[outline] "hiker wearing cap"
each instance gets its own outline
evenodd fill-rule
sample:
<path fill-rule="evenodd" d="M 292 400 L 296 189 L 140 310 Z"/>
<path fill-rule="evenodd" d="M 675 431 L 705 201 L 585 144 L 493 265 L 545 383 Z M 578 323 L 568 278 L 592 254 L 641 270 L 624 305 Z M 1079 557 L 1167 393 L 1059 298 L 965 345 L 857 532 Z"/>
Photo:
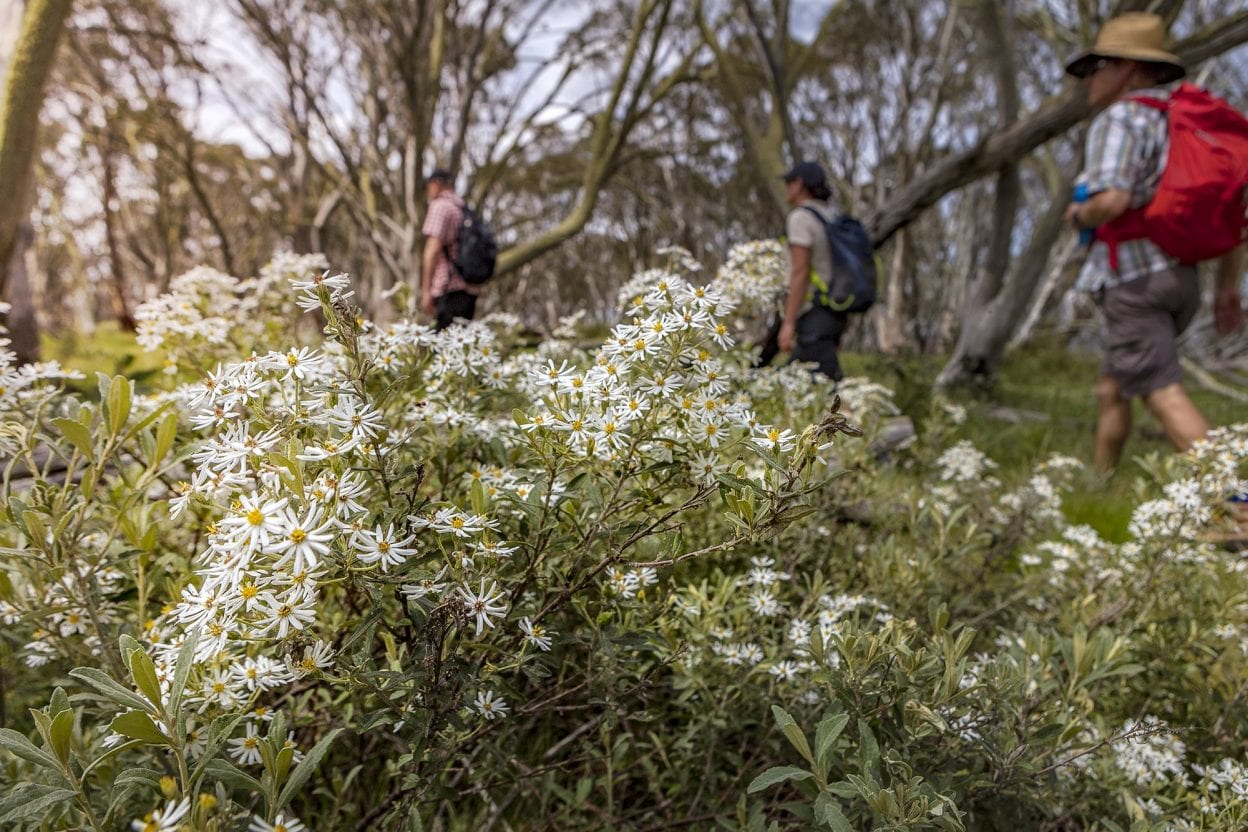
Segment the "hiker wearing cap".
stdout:
<path fill-rule="evenodd" d="M 793 360 L 816 363 L 818 371 L 838 382 L 843 377 L 837 353 L 848 321 L 847 312 L 834 310 L 825 305 L 812 302 L 810 289 L 812 272 L 826 282 L 832 276 L 833 256 L 824 223 L 810 211 L 815 211 L 827 221 L 833 221 L 835 215 L 828 203 L 831 193 L 824 170 L 817 162 L 805 161 L 795 164 L 784 176 L 787 203 L 793 207 L 787 217 L 786 228 L 789 250 L 789 286 L 778 336 L 779 349 L 790 353 Z"/>
<path fill-rule="evenodd" d="M 1066 208 L 1066 221 L 1082 232 L 1098 228 L 1076 287 L 1094 296 L 1105 320 L 1105 353 L 1095 389 L 1099 409 L 1094 456 L 1095 467 L 1106 472 L 1117 464 L 1131 428 L 1133 398 L 1141 396 L 1178 450 L 1185 450 L 1207 433 L 1209 426 L 1184 389 L 1177 340 L 1200 308 L 1200 289 L 1195 266 L 1170 255 L 1149 237 L 1117 232 L 1128 215 L 1152 201 L 1166 166 L 1169 137 L 1165 102 L 1171 98 L 1167 86 L 1186 75 L 1178 58 L 1166 50 L 1164 21 L 1154 14 L 1132 13 L 1107 21 L 1093 48 L 1070 62 L 1065 71 L 1083 81 L 1090 104 L 1100 112 L 1091 123 L 1086 142 L 1085 168 L 1077 182 L 1082 199 Z M 1237 328 L 1242 321 L 1238 283 L 1242 266 L 1242 246 L 1220 263 L 1215 310 L 1220 329 Z"/>
<path fill-rule="evenodd" d="M 421 233 L 427 237 L 423 252 L 421 282 L 421 308 L 428 314 L 435 317 L 437 330 L 445 329 L 456 319 L 470 320 L 474 317 L 477 299 L 481 291 L 481 286 L 467 283 L 452 265 L 458 256 L 459 232 L 464 219 L 465 203 L 454 191 L 453 176 L 449 170 L 439 168 L 432 171 L 426 179 L 426 191 L 428 207 Z"/>

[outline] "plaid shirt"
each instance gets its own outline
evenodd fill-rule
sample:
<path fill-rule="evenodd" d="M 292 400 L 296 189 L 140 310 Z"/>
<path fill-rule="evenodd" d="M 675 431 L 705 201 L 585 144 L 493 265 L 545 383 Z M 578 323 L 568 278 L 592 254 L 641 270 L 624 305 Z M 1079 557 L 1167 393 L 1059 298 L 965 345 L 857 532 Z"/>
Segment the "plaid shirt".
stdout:
<path fill-rule="evenodd" d="M 452 259 L 458 256 L 458 235 L 463 216 L 464 201 L 452 192 L 444 192 L 429 203 L 422 230 L 424 236 L 437 238 L 443 245 L 443 252 L 436 260 L 431 281 L 431 294 L 435 299 L 453 291 L 465 291 L 473 295 L 479 295 L 482 287 L 467 284 L 454 269 L 447 255 Z"/>
<path fill-rule="evenodd" d="M 1141 104 L 1124 100 L 1112 104 L 1093 120 L 1087 137 L 1085 169 L 1078 181 L 1087 185 L 1089 195 L 1109 189 L 1123 190 L 1131 194 L 1130 207 L 1142 207 L 1152 198 L 1164 167 L 1168 146 L 1166 114 Z M 1100 241 L 1093 244 L 1078 279 L 1077 288 L 1087 292 L 1097 292 L 1140 277 L 1174 268 L 1178 263 L 1148 239 L 1121 242 L 1118 246 L 1119 269 L 1117 273 L 1110 267 L 1108 246 Z M 1169 90 L 1162 88 L 1152 88 L 1132 93 L 1143 97 L 1169 99 Z"/>

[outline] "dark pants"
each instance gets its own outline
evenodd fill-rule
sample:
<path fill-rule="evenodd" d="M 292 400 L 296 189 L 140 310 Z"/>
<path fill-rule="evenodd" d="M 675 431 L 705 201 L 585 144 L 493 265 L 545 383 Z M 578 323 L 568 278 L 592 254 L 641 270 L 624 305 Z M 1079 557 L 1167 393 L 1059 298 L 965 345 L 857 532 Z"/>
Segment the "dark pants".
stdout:
<path fill-rule="evenodd" d="M 844 377 L 839 364 L 838 353 L 839 345 L 848 324 L 848 313 L 834 311 L 822 306 L 815 305 L 797 320 L 797 342 L 790 361 L 813 362 L 817 364 L 817 371 L 838 382 Z M 778 336 L 782 321 L 778 318 L 773 323 L 763 341 L 761 354 L 755 364 L 756 367 L 768 366 L 779 352 Z"/>
<path fill-rule="evenodd" d="M 796 328 L 797 342 L 791 360 L 817 363 L 817 370 L 836 382 L 844 378 L 838 360 L 838 349 L 848 323 L 848 313 L 834 311 L 816 304 L 798 319 Z"/>
<path fill-rule="evenodd" d="M 436 322 L 435 329 L 439 331 L 448 328 L 457 317 L 472 321 L 474 316 L 477 297 L 465 291 L 460 290 L 450 292 L 435 298 Z"/>

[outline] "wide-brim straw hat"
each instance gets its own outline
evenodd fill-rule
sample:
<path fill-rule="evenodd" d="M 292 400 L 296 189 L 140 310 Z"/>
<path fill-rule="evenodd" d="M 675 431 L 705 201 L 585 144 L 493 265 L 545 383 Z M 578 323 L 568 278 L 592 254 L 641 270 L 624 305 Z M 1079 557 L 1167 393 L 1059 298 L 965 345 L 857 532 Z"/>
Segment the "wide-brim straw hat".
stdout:
<path fill-rule="evenodd" d="M 1152 65 L 1158 70 L 1157 83 L 1169 83 L 1183 78 L 1186 72 L 1178 57 L 1165 49 L 1167 39 L 1164 21 L 1158 15 L 1137 12 L 1122 15 L 1107 21 L 1099 34 L 1093 48 L 1070 61 L 1066 67 L 1066 73 L 1082 79 L 1093 72 L 1097 61 L 1103 59 L 1121 59 L 1138 61 Z"/>

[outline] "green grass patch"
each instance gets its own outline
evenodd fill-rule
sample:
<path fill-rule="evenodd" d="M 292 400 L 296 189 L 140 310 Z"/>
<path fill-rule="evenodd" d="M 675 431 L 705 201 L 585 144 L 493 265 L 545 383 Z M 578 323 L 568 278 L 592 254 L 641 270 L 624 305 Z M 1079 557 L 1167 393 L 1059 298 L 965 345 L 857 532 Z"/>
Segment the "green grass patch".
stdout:
<path fill-rule="evenodd" d="M 82 372 L 86 378 L 70 384 L 79 392 L 92 398 L 98 397 L 96 372 L 111 376 L 120 374 L 136 380 L 140 388 L 151 386 L 159 379 L 164 360 L 158 353 L 145 351 L 138 345 L 134 334 L 123 331 L 113 321 L 100 324 L 90 336 L 68 331 L 54 334 L 42 333 L 41 347 L 44 360 L 56 360 L 64 367 Z"/>
<path fill-rule="evenodd" d="M 1099 355 L 1069 351 L 1054 343 L 1039 343 L 1010 354 L 1000 374 L 991 385 L 950 390 L 948 398 L 967 409 L 967 421 L 957 429 L 954 439 L 968 439 L 998 464 L 998 476 L 1009 485 L 1028 477 L 1036 465 L 1057 452 L 1090 463 L 1097 416 L 1093 387 L 1099 368 Z M 1089 525 L 1108 541 L 1126 541 L 1131 513 L 1138 500 L 1132 487 L 1140 471 L 1133 459 L 1153 453 L 1172 453 L 1172 447 L 1142 402 L 1134 402 L 1134 426 L 1120 469 L 1105 483 L 1089 476 L 1087 484 L 1067 495 L 1063 510 L 1070 522 Z M 867 354 L 846 354 L 842 359 L 847 375 L 864 375 L 895 390 L 897 405 L 916 422 L 919 431 L 931 410 L 931 387 L 947 359 L 941 356 L 892 357 Z M 1187 392 L 1212 425 L 1228 425 L 1244 419 L 1243 406 L 1229 398 L 1189 385 Z"/>

